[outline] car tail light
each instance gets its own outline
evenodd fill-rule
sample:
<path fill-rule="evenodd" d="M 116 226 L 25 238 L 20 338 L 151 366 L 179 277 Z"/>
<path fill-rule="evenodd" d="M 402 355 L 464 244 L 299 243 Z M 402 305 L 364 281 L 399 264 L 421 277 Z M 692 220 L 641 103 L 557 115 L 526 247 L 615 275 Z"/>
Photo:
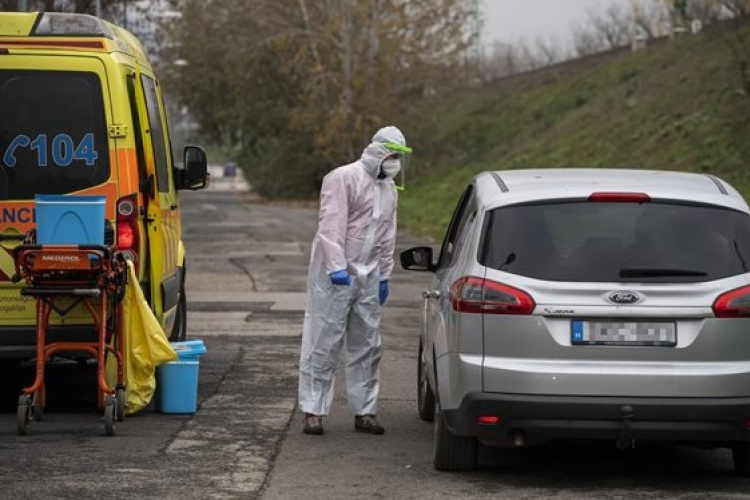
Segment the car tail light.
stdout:
<path fill-rule="evenodd" d="M 721 295 L 716 299 L 713 305 L 713 311 L 716 317 L 723 318 L 739 318 L 750 317 L 750 286 L 746 286 L 731 291 Z"/>
<path fill-rule="evenodd" d="M 123 253 L 126 259 L 138 263 L 139 235 L 137 221 L 137 213 L 136 194 L 118 199 L 116 206 L 117 212 L 117 223 L 116 242 L 117 250 Z"/>
<path fill-rule="evenodd" d="M 494 415 L 481 415 L 477 417 L 477 423 L 483 425 L 496 425 L 500 422 L 500 418 L 498 416 Z"/>
<path fill-rule="evenodd" d="M 650 202 L 651 200 L 647 194 L 643 193 L 615 192 L 598 192 L 590 195 L 588 199 L 591 202 L 620 202 L 637 203 Z"/>
<path fill-rule="evenodd" d="M 507 285 L 477 277 L 464 277 L 453 283 L 450 292 L 450 299 L 454 310 L 458 312 L 471 313 L 498 314 L 530 315 L 535 307 L 535 302 L 528 293 Z"/>

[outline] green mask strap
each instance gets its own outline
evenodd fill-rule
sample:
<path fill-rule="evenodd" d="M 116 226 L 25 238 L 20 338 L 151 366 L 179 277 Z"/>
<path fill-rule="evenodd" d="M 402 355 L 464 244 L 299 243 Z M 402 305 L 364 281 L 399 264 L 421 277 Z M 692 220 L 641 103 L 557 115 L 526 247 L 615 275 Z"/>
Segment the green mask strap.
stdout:
<path fill-rule="evenodd" d="M 396 184 L 394 188 L 398 191 L 403 192 L 405 191 L 405 172 L 403 169 L 400 171 L 401 181 L 400 185 Z"/>

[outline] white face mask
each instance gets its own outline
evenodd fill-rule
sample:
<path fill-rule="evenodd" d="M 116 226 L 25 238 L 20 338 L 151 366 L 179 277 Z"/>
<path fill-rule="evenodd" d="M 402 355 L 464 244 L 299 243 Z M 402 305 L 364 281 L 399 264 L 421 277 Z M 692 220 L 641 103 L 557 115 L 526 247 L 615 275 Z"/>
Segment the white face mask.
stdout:
<path fill-rule="evenodd" d="M 401 168 L 401 164 L 400 160 L 396 159 L 392 159 L 390 160 L 385 160 L 382 164 L 382 172 L 389 178 L 394 178 L 399 173 Z"/>

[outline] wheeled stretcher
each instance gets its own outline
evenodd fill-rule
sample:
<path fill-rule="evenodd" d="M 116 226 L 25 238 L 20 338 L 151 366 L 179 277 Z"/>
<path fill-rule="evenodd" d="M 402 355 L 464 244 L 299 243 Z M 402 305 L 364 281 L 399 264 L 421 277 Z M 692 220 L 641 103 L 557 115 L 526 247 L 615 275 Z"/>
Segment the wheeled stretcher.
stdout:
<path fill-rule="evenodd" d="M 25 285 L 21 290 L 21 295 L 33 297 L 36 303 L 36 354 L 34 383 L 22 390 L 17 409 L 17 428 L 20 435 L 27 435 L 29 422 L 42 420 L 45 406 L 45 366 L 52 356 L 67 353 L 87 353 L 97 360 L 97 376 L 98 407 L 103 409 L 105 433 L 111 437 L 115 432 L 115 422 L 124 421 L 126 398 L 122 299 L 125 291 L 127 265 L 123 258 L 108 247 L 97 245 L 19 245 L 13 252 L 16 270 L 15 282 L 24 281 Z M 51 312 L 63 317 L 79 305 L 83 305 L 93 319 L 93 327 L 96 331 L 96 340 L 47 342 Z M 116 386 L 111 388 L 106 379 L 106 359 L 108 354 L 113 355 L 117 365 Z"/>

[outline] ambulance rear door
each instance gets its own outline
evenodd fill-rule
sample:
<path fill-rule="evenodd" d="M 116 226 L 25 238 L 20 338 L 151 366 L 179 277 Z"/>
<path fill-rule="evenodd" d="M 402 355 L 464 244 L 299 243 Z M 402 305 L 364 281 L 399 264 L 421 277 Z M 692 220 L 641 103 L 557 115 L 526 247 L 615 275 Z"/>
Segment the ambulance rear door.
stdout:
<path fill-rule="evenodd" d="M 12 284 L 11 278 L 15 272 L 12 249 L 22 242 L 17 236 L 35 227 L 36 223 L 34 200 L 35 194 L 111 194 L 115 189 L 111 179 L 110 155 L 107 128 L 109 107 L 104 104 L 109 95 L 105 66 L 98 57 L 23 53 L 19 50 L 0 54 L 0 327 L 34 323 L 33 301 L 19 295 L 19 284 Z"/>
<path fill-rule="evenodd" d="M 172 157 L 165 116 L 160 96 L 159 85 L 154 77 L 141 71 L 136 78 L 138 90 L 137 95 L 140 127 L 143 132 L 143 142 L 148 178 L 147 236 L 148 243 L 144 257 L 148 259 L 151 303 L 153 310 L 161 321 L 166 332 L 170 332 L 179 297 L 180 281 L 177 258 L 179 249 L 180 229 L 177 196 L 172 177 Z"/>

